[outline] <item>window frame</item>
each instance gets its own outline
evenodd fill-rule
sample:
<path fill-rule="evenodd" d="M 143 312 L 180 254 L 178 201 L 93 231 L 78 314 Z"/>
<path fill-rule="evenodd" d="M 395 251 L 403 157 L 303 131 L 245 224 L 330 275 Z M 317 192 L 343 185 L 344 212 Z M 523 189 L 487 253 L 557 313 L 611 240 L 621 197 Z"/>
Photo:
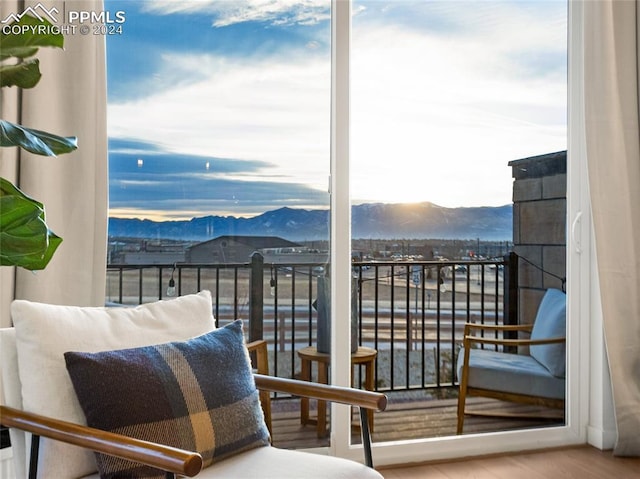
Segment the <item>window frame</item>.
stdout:
<path fill-rule="evenodd" d="M 566 422 L 564 426 L 415 440 L 373 443 L 373 452 L 376 465 L 393 464 L 562 446 L 592 442 L 600 438 L 605 444 L 610 436 L 606 429 L 608 407 L 603 386 L 606 382 L 606 365 L 602 342 L 601 323 L 589 298 L 599 296 L 597 284 L 594 280 L 595 256 L 592 246 L 584 131 L 584 116 L 582 95 L 583 73 L 583 7 L 581 2 L 568 0 L 568 79 L 567 232 L 567 378 Z M 332 318 L 350 317 L 350 244 L 349 145 L 349 90 L 351 26 L 351 1 L 332 0 L 332 37 L 331 180 L 331 232 Z M 331 382 L 342 386 L 349 385 L 349 321 L 335 321 L 332 328 L 332 361 Z M 331 453 L 359 461 L 362 446 L 350 444 L 349 409 L 343 406 L 332 404 Z M 593 408 L 603 413 L 600 422 L 596 416 L 596 430 L 587 435 L 590 412 Z M 591 369 L 590 357 L 597 367 Z M 601 387 L 590 388 L 595 383 Z"/>

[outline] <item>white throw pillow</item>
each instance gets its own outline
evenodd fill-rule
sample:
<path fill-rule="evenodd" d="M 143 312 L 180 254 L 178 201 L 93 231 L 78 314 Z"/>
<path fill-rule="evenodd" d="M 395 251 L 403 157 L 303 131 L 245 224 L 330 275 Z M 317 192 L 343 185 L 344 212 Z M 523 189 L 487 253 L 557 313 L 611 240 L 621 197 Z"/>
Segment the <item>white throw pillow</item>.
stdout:
<path fill-rule="evenodd" d="M 61 306 L 16 300 L 12 303 L 11 312 L 15 328 L 20 380 L 22 384 L 23 407 L 27 411 L 77 423 L 85 424 L 84 416 L 65 366 L 64 353 L 70 351 L 95 352 L 144 346 L 188 339 L 208 332 L 215 329 L 210 292 L 204 291 L 200 293 L 143 305 L 133 308 L 117 307 L 113 308 Z M 96 470 L 93 452 L 54 441 L 42 440 L 39 459 L 39 477 L 81 477 Z"/>

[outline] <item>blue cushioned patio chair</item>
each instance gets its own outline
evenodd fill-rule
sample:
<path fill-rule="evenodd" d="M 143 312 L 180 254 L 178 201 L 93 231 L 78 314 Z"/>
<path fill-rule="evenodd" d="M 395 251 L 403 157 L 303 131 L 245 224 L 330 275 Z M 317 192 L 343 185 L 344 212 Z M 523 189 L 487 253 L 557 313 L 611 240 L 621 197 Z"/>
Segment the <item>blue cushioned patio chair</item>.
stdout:
<path fill-rule="evenodd" d="M 565 377 L 566 293 L 556 289 L 549 289 L 545 293 L 537 312 L 534 325 L 488 325 L 469 323 L 465 325 L 463 347 L 460 351 L 457 363 L 457 372 L 460 384 L 457 414 L 457 434 L 462 434 L 465 414 L 471 414 L 465 409 L 466 397 L 471 396 L 479 396 L 552 408 L 564 409 L 565 397 Z M 530 339 L 504 339 L 507 332 L 530 332 Z M 529 345 L 529 355 L 504 352 L 505 347 L 519 347 Z M 487 332 L 493 337 L 488 337 Z"/>

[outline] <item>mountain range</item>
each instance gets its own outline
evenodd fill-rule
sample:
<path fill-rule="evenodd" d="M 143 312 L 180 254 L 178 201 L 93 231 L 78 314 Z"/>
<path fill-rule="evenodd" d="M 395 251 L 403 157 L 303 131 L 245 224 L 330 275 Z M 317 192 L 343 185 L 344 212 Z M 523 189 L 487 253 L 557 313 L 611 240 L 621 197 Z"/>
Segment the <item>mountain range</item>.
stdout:
<path fill-rule="evenodd" d="M 476 238 L 489 241 L 512 240 L 512 205 L 493 207 L 466 207 L 448 208 L 425 202 L 406 204 L 371 203 L 352 206 L 352 237 L 378 239 L 463 239 Z M 192 241 L 202 241 L 225 235 L 276 236 L 293 241 L 306 241 L 328 239 L 329 210 L 309 210 L 284 207 L 249 218 L 226 216 L 207 216 L 178 221 L 155 221 L 140 219 L 109 218 L 109 236 L 114 237 L 169 239 Z"/>

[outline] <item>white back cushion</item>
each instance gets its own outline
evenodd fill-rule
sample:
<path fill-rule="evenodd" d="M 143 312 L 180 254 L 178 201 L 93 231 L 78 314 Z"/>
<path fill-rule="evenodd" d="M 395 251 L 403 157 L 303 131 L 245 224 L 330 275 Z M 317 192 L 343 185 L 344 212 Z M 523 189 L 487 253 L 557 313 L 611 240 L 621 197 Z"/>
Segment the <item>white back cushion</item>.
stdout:
<path fill-rule="evenodd" d="M 214 324 L 210 292 L 204 291 L 200 293 L 143 305 L 133 308 L 94 308 L 52 305 L 19 300 L 13 301 L 11 311 L 16 333 L 19 376 L 22 387 L 22 400 L 24 410 L 64 420 L 84 424 L 85 420 L 66 369 L 63 354 L 68 351 L 95 352 L 143 346 L 191 338 L 213 330 Z M 83 449 L 53 441 L 42 440 L 39 463 L 39 477 L 71 478 L 86 475 L 96 470 L 93 454 Z"/>

